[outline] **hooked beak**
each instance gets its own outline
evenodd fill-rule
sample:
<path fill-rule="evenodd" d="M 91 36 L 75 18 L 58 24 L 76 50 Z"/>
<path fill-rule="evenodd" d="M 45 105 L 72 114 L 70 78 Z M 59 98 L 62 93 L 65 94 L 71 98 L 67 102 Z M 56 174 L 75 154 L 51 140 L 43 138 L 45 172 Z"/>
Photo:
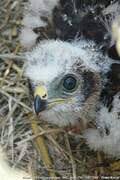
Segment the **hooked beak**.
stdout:
<path fill-rule="evenodd" d="M 47 96 L 47 90 L 45 86 L 38 86 L 35 88 L 34 97 L 34 108 L 37 115 L 46 108 L 47 102 L 47 98 L 48 94 Z"/>

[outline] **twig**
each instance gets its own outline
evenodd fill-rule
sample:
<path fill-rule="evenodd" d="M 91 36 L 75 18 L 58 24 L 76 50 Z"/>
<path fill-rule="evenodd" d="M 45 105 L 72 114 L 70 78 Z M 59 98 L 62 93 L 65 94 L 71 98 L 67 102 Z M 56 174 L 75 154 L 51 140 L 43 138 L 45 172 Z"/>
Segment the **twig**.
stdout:
<path fill-rule="evenodd" d="M 47 170 L 48 170 L 50 177 L 53 177 L 51 178 L 57 179 L 54 177 L 56 177 L 55 173 L 52 169 L 52 162 L 48 152 L 48 150 L 44 141 L 44 140 L 43 136 L 39 136 L 34 139 L 36 147 L 38 151 L 38 152 L 40 155 Z M 34 116 L 30 113 L 29 115 L 28 113 L 28 117 L 30 121 L 32 130 L 34 135 L 37 136 L 40 132 L 40 128 L 39 130 L 37 122 L 35 118 L 36 117 L 32 117 Z"/>
<path fill-rule="evenodd" d="M 70 145 L 68 138 L 67 132 L 65 135 L 66 137 L 66 141 L 69 152 L 69 156 L 71 160 L 72 167 L 73 175 L 73 180 L 77 180 L 76 168 L 76 164 L 74 159 L 72 153 Z"/>
<path fill-rule="evenodd" d="M 110 164 L 110 167 L 112 171 L 119 170 L 120 170 L 120 160 L 118 160 L 114 161 L 114 162 Z"/>
<path fill-rule="evenodd" d="M 60 129 L 51 129 L 47 130 L 41 130 L 43 131 L 37 134 L 38 135 L 33 135 L 29 137 L 26 139 L 25 139 L 19 143 L 19 145 L 23 144 L 28 141 L 34 140 L 36 138 L 40 136 L 47 135 L 49 135 L 53 133 L 57 133 L 64 132 Z"/>
<path fill-rule="evenodd" d="M 99 150 L 97 153 L 97 159 L 99 164 L 101 164 L 103 162 L 103 158 L 101 152 Z M 101 167 L 99 169 L 101 175 L 104 174 L 104 169 L 105 168 Z"/>
<path fill-rule="evenodd" d="M 25 60 L 25 56 L 20 55 L 16 55 L 12 53 L 8 54 L 0 54 L 0 59 L 5 60 L 11 59 L 14 60 Z"/>

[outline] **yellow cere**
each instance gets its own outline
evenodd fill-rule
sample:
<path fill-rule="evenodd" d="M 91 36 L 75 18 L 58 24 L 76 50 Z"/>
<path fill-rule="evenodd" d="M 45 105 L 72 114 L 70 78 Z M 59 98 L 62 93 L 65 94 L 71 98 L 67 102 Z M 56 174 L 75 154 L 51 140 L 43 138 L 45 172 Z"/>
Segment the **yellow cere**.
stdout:
<path fill-rule="evenodd" d="M 45 100 L 46 98 L 47 100 L 47 90 L 45 86 L 38 86 L 35 88 L 34 97 L 38 95 L 40 98 Z"/>

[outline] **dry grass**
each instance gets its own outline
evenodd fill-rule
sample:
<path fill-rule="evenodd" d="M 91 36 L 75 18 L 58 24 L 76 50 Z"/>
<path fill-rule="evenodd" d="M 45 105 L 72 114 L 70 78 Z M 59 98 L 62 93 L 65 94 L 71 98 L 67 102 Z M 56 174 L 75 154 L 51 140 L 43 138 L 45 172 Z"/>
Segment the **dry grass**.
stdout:
<path fill-rule="evenodd" d="M 32 107 L 30 105 L 26 78 L 22 76 L 23 68 L 23 61 L 18 58 L 18 60 L 13 60 L 14 58 L 8 55 L 8 58 L 4 58 L 0 59 L 0 144 L 3 148 L 6 153 L 6 157 L 8 161 L 11 166 L 16 167 L 23 169 L 28 172 L 32 172 L 32 176 L 49 176 L 50 172 L 54 175 L 61 177 L 61 179 L 65 178 L 68 179 L 72 176 L 74 180 L 78 176 L 87 176 L 110 175 L 120 175 L 119 171 L 118 172 L 114 170 L 119 168 L 110 165 L 113 160 L 108 159 L 99 152 L 95 153 L 90 151 L 83 140 L 81 135 L 75 135 L 55 127 L 51 127 L 39 121 L 38 130 L 37 134 L 33 131 L 31 127 L 31 120 L 32 115 L 35 119 L 34 115 Z M 12 54 L 10 53 L 18 54 L 24 51 L 21 49 L 18 38 L 21 25 L 23 6 L 24 2 L 21 0 L 1 0 L 0 5 L 0 54 Z M 37 150 L 36 143 L 38 137 L 43 137 L 42 141 L 43 140 L 49 150 L 49 158 L 48 156 L 49 161 L 46 166 L 44 157 L 42 157 L 44 153 L 39 154 L 39 150 Z M 49 163 L 50 161 L 50 166 L 46 167 Z"/>

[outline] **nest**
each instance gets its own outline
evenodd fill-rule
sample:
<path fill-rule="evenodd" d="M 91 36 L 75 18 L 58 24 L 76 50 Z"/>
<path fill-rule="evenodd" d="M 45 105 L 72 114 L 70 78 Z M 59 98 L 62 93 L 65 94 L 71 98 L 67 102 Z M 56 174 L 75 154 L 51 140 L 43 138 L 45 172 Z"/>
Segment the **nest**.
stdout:
<path fill-rule="evenodd" d="M 112 164 L 113 159 L 108 159 L 100 152 L 94 152 L 90 151 L 81 135 L 77 135 L 56 127 L 52 127 L 41 121 L 36 120 L 32 106 L 30 104 L 30 100 L 28 88 L 27 83 L 27 79 L 23 75 L 23 66 L 24 62 L 18 59 L 13 61 L 14 57 L 9 59 L 9 54 L 13 53 L 14 55 L 23 52 L 23 50 L 20 46 L 19 41 L 19 31 L 20 31 L 23 7 L 25 2 L 22 0 L 17 1 L 9 0 L 2 0 L 0 3 L 0 48 L 0 54 L 8 54 L 8 58 L 4 58 L 0 59 L 0 145 L 6 153 L 6 158 L 9 165 L 15 168 L 19 168 L 27 172 L 32 172 L 32 177 L 42 177 L 39 179 L 44 179 L 44 177 L 52 176 L 56 176 L 67 179 L 71 178 L 90 176 L 94 177 L 102 175 L 113 175 L 118 176 L 120 173 L 116 171 L 116 164 Z M 39 151 L 38 141 L 42 142 L 44 149 Z M 35 124 L 37 127 L 37 132 Z"/>

